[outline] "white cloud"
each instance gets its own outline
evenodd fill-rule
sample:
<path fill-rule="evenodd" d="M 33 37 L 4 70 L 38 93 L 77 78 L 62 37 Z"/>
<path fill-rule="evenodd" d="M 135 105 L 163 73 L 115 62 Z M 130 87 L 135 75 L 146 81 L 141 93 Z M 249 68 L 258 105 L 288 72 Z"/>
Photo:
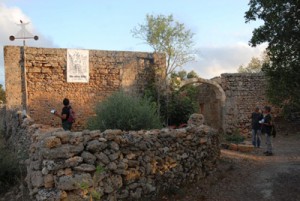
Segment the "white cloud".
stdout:
<path fill-rule="evenodd" d="M 188 71 L 192 70 L 196 71 L 199 75 L 204 78 L 209 79 L 213 77 L 218 76 L 223 73 L 236 73 L 239 66 L 242 65 L 246 65 L 250 61 L 252 57 L 260 57 L 265 49 L 267 44 L 264 44 L 255 48 L 250 47 L 247 43 L 238 43 L 231 46 L 222 46 L 204 47 L 200 47 L 200 52 L 196 61 L 192 62 L 185 65 L 184 69 Z"/>
<path fill-rule="evenodd" d="M 0 84 L 4 84 L 4 67 L 3 50 L 3 46 L 8 45 L 22 45 L 22 41 L 20 40 L 10 41 L 8 36 L 17 34 L 20 30 L 20 26 L 16 24 L 20 24 L 20 20 L 21 20 L 26 23 L 27 22 L 31 22 L 30 18 L 25 14 L 22 11 L 22 10 L 16 7 L 7 7 L 4 3 L 0 4 L 0 28 L 1 26 L 0 33 Z M 38 35 L 39 36 L 39 40 L 38 41 L 30 40 L 26 41 L 26 45 L 30 46 L 45 47 L 51 47 L 55 46 L 52 41 L 51 39 L 46 37 L 37 30 L 34 27 L 32 23 L 31 23 L 26 26 L 27 30 L 34 35 Z"/>

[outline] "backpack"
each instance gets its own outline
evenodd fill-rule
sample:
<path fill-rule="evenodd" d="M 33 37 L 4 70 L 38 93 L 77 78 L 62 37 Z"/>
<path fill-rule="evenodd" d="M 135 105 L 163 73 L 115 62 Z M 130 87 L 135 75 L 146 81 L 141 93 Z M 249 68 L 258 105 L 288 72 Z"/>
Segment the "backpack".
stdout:
<path fill-rule="evenodd" d="M 73 123 L 74 123 L 76 118 L 75 113 L 75 112 L 70 106 L 69 108 L 69 116 L 67 120 L 68 122 Z"/>

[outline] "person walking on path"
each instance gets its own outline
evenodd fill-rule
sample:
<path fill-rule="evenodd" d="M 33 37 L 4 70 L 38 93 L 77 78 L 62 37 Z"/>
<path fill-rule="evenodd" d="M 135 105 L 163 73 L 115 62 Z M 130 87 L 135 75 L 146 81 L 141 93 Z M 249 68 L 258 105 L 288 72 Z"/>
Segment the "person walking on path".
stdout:
<path fill-rule="evenodd" d="M 254 112 L 253 112 L 251 116 L 252 124 L 252 143 L 254 147 L 260 148 L 261 140 L 261 127 L 262 127 L 259 121 L 263 119 L 263 116 L 260 111 L 258 107 L 256 107 Z"/>
<path fill-rule="evenodd" d="M 272 138 L 271 134 L 272 128 L 272 118 L 270 113 L 271 111 L 271 107 L 267 106 L 265 106 L 264 109 L 264 117 L 260 122 L 262 125 L 262 133 L 266 135 L 266 140 L 267 150 L 263 153 L 267 156 L 271 156 L 273 155 L 272 148 L 273 150 L 272 143 Z"/>

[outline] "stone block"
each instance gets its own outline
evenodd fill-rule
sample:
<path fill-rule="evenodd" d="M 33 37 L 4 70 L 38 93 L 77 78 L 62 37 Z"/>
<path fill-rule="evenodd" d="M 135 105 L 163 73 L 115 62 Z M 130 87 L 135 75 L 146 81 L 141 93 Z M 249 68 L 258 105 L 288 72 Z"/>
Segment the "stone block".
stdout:
<path fill-rule="evenodd" d="M 254 150 L 254 146 L 252 145 L 248 145 L 244 144 L 246 145 L 240 144 L 238 146 L 238 151 L 245 152 L 250 152 Z"/>
<path fill-rule="evenodd" d="M 108 163 L 109 165 L 110 161 L 108 157 L 105 153 L 101 152 L 101 153 L 94 155 L 96 156 L 98 160 L 107 165 Z"/>
<path fill-rule="evenodd" d="M 70 137 L 70 131 L 58 131 L 60 132 L 55 132 L 54 135 L 55 136 L 59 138 L 60 138 L 61 142 L 62 143 L 64 144 L 68 142 Z"/>
<path fill-rule="evenodd" d="M 229 145 L 229 149 L 234 151 L 238 151 L 238 145 L 233 143 L 232 143 L 230 144 Z"/>
<path fill-rule="evenodd" d="M 78 165 L 83 162 L 83 158 L 78 156 L 74 156 L 74 157 L 67 159 L 65 162 L 66 167 L 73 167 Z"/>
<path fill-rule="evenodd" d="M 81 158 L 82 156 L 84 162 L 90 164 L 94 165 L 92 164 L 94 164 L 96 160 L 96 156 L 95 156 L 89 152 L 85 151 L 83 151 L 81 155 Z"/>
<path fill-rule="evenodd" d="M 98 151 L 103 150 L 105 148 L 106 148 L 107 145 L 103 143 L 101 143 L 97 140 L 92 140 L 94 141 L 91 141 L 87 143 L 87 147 L 86 149 L 91 152 L 94 153 Z"/>
<path fill-rule="evenodd" d="M 92 179 L 91 175 L 86 173 L 81 173 L 83 174 L 76 174 L 72 176 L 63 176 L 59 178 L 56 184 L 57 188 L 60 190 L 70 191 L 71 190 L 79 189 L 80 187 L 83 183 L 88 185 L 91 186 L 92 186 Z"/>
<path fill-rule="evenodd" d="M 63 144 L 59 147 L 54 148 L 50 149 L 46 148 L 41 149 L 41 153 L 44 158 L 49 159 L 56 159 L 60 158 L 65 159 L 70 158 L 77 154 L 78 154 L 83 151 L 84 147 L 82 143 L 77 145 Z"/>
<path fill-rule="evenodd" d="M 44 141 L 44 147 L 51 149 L 52 148 L 59 147 L 57 146 L 61 145 L 61 140 L 58 138 L 54 136 L 50 136 L 52 137 L 45 138 Z"/>
<path fill-rule="evenodd" d="M 30 180 L 33 187 L 42 187 L 44 184 L 43 176 L 41 171 L 33 171 L 29 173 L 30 175 Z"/>
<path fill-rule="evenodd" d="M 47 174 L 49 175 L 44 176 L 44 184 L 45 188 L 52 188 L 54 185 L 54 179 L 52 174 Z"/>
<path fill-rule="evenodd" d="M 96 168 L 94 165 L 86 164 L 82 164 L 76 167 L 74 167 L 74 170 L 84 172 L 93 172 L 97 169 Z"/>
<path fill-rule="evenodd" d="M 40 73 L 41 72 L 41 68 L 39 67 L 32 67 L 28 69 L 28 72 L 31 73 Z"/>

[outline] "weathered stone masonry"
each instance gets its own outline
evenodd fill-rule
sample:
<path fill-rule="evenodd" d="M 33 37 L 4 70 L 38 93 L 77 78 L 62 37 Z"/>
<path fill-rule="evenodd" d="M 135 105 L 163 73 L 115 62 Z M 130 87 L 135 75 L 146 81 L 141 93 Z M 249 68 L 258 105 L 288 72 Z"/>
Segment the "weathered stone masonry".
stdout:
<path fill-rule="evenodd" d="M 219 77 L 214 78 L 210 80 L 199 78 L 188 79 L 182 83 L 182 87 L 189 84 L 200 83 L 198 87 L 198 98 L 200 111 L 206 118 L 206 124 L 214 128 L 223 130 L 224 132 L 229 134 L 236 133 L 240 133 L 247 136 L 251 131 L 251 114 L 256 106 L 262 109 L 266 105 L 272 106 L 272 110 L 271 112 L 274 117 L 280 115 L 280 108 L 271 105 L 267 100 L 266 93 L 266 89 L 267 81 L 265 76 L 261 73 L 233 73 L 231 74 L 223 74 Z"/>
<path fill-rule="evenodd" d="M 119 52 L 90 50 L 90 83 L 66 83 L 66 55 L 67 49 L 53 49 L 24 47 L 27 83 L 28 105 L 28 113 L 36 122 L 55 126 L 59 126 L 60 120 L 52 116 L 49 111 L 53 108 L 60 110 L 62 106 L 62 99 L 66 97 L 70 98 L 73 106 L 77 112 L 78 120 L 75 126 L 78 130 L 82 129 L 87 118 L 94 114 L 93 110 L 97 102 L 102 100 L 114 91 L 121 89 L 136 92 L 142 91 L 149 79 L 153 79 L 153 76 L 158 76 L 158 69 L 165 69 L 165 56 L 160 54 L 143 53 L 135 52 Z M 203 83 L 199 87 L 199 104 L 201 109 L 199 112 L 204 114 L 207 120 L 207 124 L 217 129 L 221 129 L 227 133 L 233 133 L 238 132 L 246 135 L 250 133 L 250 116 L 254 108 L 258 106 L 262 108 L 266 105 L 270 105 L 266 98 L 266 80 L 263 74 L 232 73 L 234 74 L 223 74 L 219 77 L 211 80 L 207 80 L 200 78 L 190 83 Z M 22 47 L 17 47 L 7 46 L 4 51 L 5 55 L 6 88 L 7 92 L 7 109 L 16 108 L 20 108 L 22 104 L 22 73 L 20 65 L 22 65 Z M 279 108 L 273 107 L 272 112 L 275 117 L 279 114 Z"/>
<path fill-rule="evenodd" d="M 89 83 L 66 83 L 66 67 L 67 49 L 42 48 L 24 47 L 25 58 L 27 93 L 27 112 L 36 122 L 56 126 L 60 125 L 60 120 L 52 116 L 49 111 L 54 108 L 60 111 L 62 107 L 62 101 L 65 96 L 69 98 L 75 111 L 77 112 L 78 120 L 74 126 L 78 129 L 82 129 L 87 118 L 94 114 L 93 110 L 97 103 L 102 100 L 113 92 L 122 89 L 132 92 L 137 93 L 143 90 L 149 80 L 158 75 L 158 69 L 165 69 L 165 55 L 139 52 L 125 52 L 90 50 L 89 55 L 90 79 Z M 23 90 L 22 89 L 22 68 L 23 62 L 22 55 L 23 47 L 7 46 L 4 49 L 7 101 L 7 109 L 17 108 L 22 109 L 24 101 L 22 99 Z"/>
<path fill-rule="evenodd" d="M 224 111 L 224 116 L 223 114 L 225 129 L 226 133 L 237 133 L 237 132 L 248 135 L 251 131 L 251 114 L 254 110 L 256 106 L 262 108 L 267 105 L 272 106 L 272 112 L 273 118 L 280 114 L 280 108 L 273 106 L 268 102 L 266 94 L 266 89 L 267 81 L 265 76 L 261 73 L 235 73 L 233 74 L 222 74 L 220 79 L 222 80 L 220 84 L 224 91 L 226 96 Z"/>
<path fill-rule="evenodd" d="M 135 131 L 107 130 L 103 132 L 85 130 L 81 132 L 74 132 L 64 131 L 60 128 L 51 128 L 38 124 L 27 118 L 22 122 L 22 126 L 27 132 L 27 136 L 31 138 L 31 143 L 29 149 L 29 158 L 27 162 L 27 176 L 26 180 L 33 200 L 43 201 L 64 200 L 88 200 L 88 194 L 93 192 L 101 196 L 101 200 L 115 201 L 120 200 L 140 200 L 146 197 L 152 197 L 162 191 L 172 188 L 177 188 L 188 183 L 198 181 L 214 171 L 220 154 L 218 138 L 216 131 L 204 125 L 190 123 L 187 128 L 175 130 L 167 129 L 144 131 Z M 97 167 L 102 170 L 97 173 Z"/>

